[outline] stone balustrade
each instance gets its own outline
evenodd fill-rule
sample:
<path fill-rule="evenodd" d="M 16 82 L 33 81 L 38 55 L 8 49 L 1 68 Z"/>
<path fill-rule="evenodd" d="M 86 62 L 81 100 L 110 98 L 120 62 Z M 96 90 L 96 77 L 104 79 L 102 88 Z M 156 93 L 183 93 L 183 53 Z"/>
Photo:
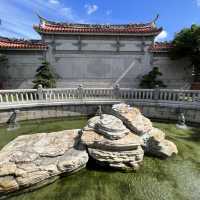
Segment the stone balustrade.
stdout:
<path fill-rule="evenodd" d="M 182 102 L 186 103 L 188 102 L 198 104 L 200 105 L 200 90 L 188 90 L 166 89 L 158 89 L 160 88 L 152 89 L 133 89 L 114 87 L 116 88 L 83 88 L 81 85 L 77 88 L 59 88 L 45 89 L 41 88 L 35 89 L 26 89 L 4 90 L 0 90 L 0 106 L 14 104 L 18 104 L 41 103 L 55 102 L 80 101 L 86 101 L 99 100 L 103 101 L 112 100 L 124 101 L 141 100 L 147 102 L 151 101 L 180 103 Z"/>

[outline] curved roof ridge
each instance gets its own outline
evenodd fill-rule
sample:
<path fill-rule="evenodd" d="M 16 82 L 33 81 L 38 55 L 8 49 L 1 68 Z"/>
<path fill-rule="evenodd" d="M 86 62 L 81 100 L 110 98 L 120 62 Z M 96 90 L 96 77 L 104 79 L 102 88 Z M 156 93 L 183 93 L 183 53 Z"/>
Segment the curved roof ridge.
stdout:
<path fill-rule="evenodd" d="M 162 30 L 162 26 L 161 28 L 157 28 L 155 23 L 158 18 L 158 14 L 157 17 L 152 21 L 148 23 L 141 23 L 135 24 L 137 23 L 121 24 L 92 24 L 82 23 L 84 24 L 78 23 L 70 23 L 54 22 L 47 20 L 39 15 L 40 22 L 39 25 L 35 25 L 33 26 L 36 31 L 40 33 L 64 33 L 75 34 L 82 33 L 89 34 L 87 33 L 100 34 L 130 34 L 145 35 L 143 34 L 150 35 L 155 35 L 159 34 Z"/>
<path fill-rule="evenodd" d="M 30 39 L 31 40 L 21 39 L 13 38 L 1 37 L 0 35 L 0 49 L 31 49 L 46 50 L 47 48 L 47 44 L 42 42 L 42 40 Z"/>
<path fill-rule="evenodd" d="M 174 47 L 173 46 L 171 42 L 166 42 L 168 41 L 164 42 L 156 42 L 150 46 L 149 51 L 152 52 L 156 52 L 154 53 L 159 52 L 169 52 L 170 49 Z"/>
<path fill-rule="evenodd" d="M 115 27 L 124 27 L 122 26 L 127 27 L 132 26 L 139 27 L 154 26 L 156 21 L 158 20 L 159 16 L 158 14 L 152 21 L 145 23 L 131 23 L 133 22 L 127 23 L 116 24 L 104 23 L 81 23 L 65 22 L 57 22 L 48 20 L 43 17 L 42 18 L 39 14 L 38 16 L 40 20 L 40 24 L 38 25 L 42 25 L 44 24 L 48 25 L 63 26 L 75 26 L 92 27 L 100 26 L 104 27 L 105 26 L 110 27 L 108 26 Z"/>

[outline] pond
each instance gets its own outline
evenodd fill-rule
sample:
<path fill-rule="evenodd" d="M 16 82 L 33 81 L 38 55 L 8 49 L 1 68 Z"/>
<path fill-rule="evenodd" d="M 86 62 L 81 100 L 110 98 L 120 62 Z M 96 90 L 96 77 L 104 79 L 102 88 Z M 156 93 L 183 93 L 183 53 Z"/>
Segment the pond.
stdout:
<path fill-rule="evenodd" d="M 187 130 L 181 130 L 176 128 L 175 124 L 154 123 L 154 126 L 163 130 L 166 134 L 168 139 L 176 143 L 179 151 L 179 155 L 166 160 L 162 160 L 155 158 L 145 156 L 143 165 L 137 173 L 127 173 L 101 170 L 90 166 L 70 176 L 63 177 L 52 184 L 32 192 L 26 193 L 10 198 L 10 200 L 37 200 L 41 199 L 48 200 L 130 200 L 200 200 L 200 128 L 195 128 Z M 86 124 L 87 120 L 86 118 L 58 118 L 56 119 L 50 119 L 21 122 L 21 128 L 11 132 L 7 132 L 5 126 L 0 126 L 0 148 L 19 135 L 26 134 L 31 134 L 41 132 L 49 132 L 67 129 L 81 128 Z"/>

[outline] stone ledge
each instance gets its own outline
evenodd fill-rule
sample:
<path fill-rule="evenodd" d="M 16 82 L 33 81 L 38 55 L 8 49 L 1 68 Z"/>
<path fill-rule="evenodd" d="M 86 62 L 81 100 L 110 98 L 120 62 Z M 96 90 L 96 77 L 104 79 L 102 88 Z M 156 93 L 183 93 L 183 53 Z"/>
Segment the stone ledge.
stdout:
<path fill-rule="evenodd" d="M 76 100 L 72 100 L 74 101 L 67 101 L 55 102 L 41 102 L 33 103 L 15 104 L 0 104 L 0 110 L 20 109 L 22 108 L 43 107 L 55 106 L 70 105 L 95 105 L 106 104 L 111 105 L 116 103 L 120 103 L 120 101 L 118 100 L 90 100 L 86 101 L 82 100 L 78 101 Z"/>

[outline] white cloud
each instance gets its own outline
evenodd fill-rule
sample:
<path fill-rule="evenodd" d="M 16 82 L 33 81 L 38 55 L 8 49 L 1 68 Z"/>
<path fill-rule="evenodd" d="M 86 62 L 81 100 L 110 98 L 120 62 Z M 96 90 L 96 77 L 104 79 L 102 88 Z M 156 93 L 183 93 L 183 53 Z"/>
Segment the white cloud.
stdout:
<path fill-rule="evenodd" d="M 156 42 L 164 41 L 167 37 L 168 35 L 167 31 L 163 30 L 155 39 Z"/>
<path fill-rule="evenodd" d="M 197 6 L 200 7 L 200 0 L 196 0 Z"/>
<path fill-rule="evenodd" d="M 87 4 L 84 6 L 88 15 L 89 15 L 97 11 L 98 10 L 98 6 L 94 4 Z"/>
<path fill-rule="evenodd" d="M 0 36 L 11 37 L 17 37 L 29 39 L 30 38 L 40 38 L 36 31 L 32 27 L 33 24 L 38 24 L 39 20 L 36 14 L 37 13 L 43 17 L 48 19 L 52 21 L 66 21 L 73 22 L 86 21 L 78 15 L 78 13 L 65 3 L 63 3 L 59 0 L 57 0 L 59 4 L 50 3 L 50 0 L 14 0 L 10 1 L 6 0 L 0 0 L 1 4 L 0 9 L 0 18 L 2 22 L 0 26 Z M 7 11 L 9 10 L 9 16 Z M 22 11 L 22 7 L 24 8 Z"/>
<path fill-rule="evenodd" d="M 107 14 L 109 16 L 112 12 L 112 10 L 107 10 L 106 12 L 106 16 Z"/>
<path fill-rule="evenodd" d="M 54 4 L 60 4 L 59 0 L 49 0 L 49 3 Z"/>

